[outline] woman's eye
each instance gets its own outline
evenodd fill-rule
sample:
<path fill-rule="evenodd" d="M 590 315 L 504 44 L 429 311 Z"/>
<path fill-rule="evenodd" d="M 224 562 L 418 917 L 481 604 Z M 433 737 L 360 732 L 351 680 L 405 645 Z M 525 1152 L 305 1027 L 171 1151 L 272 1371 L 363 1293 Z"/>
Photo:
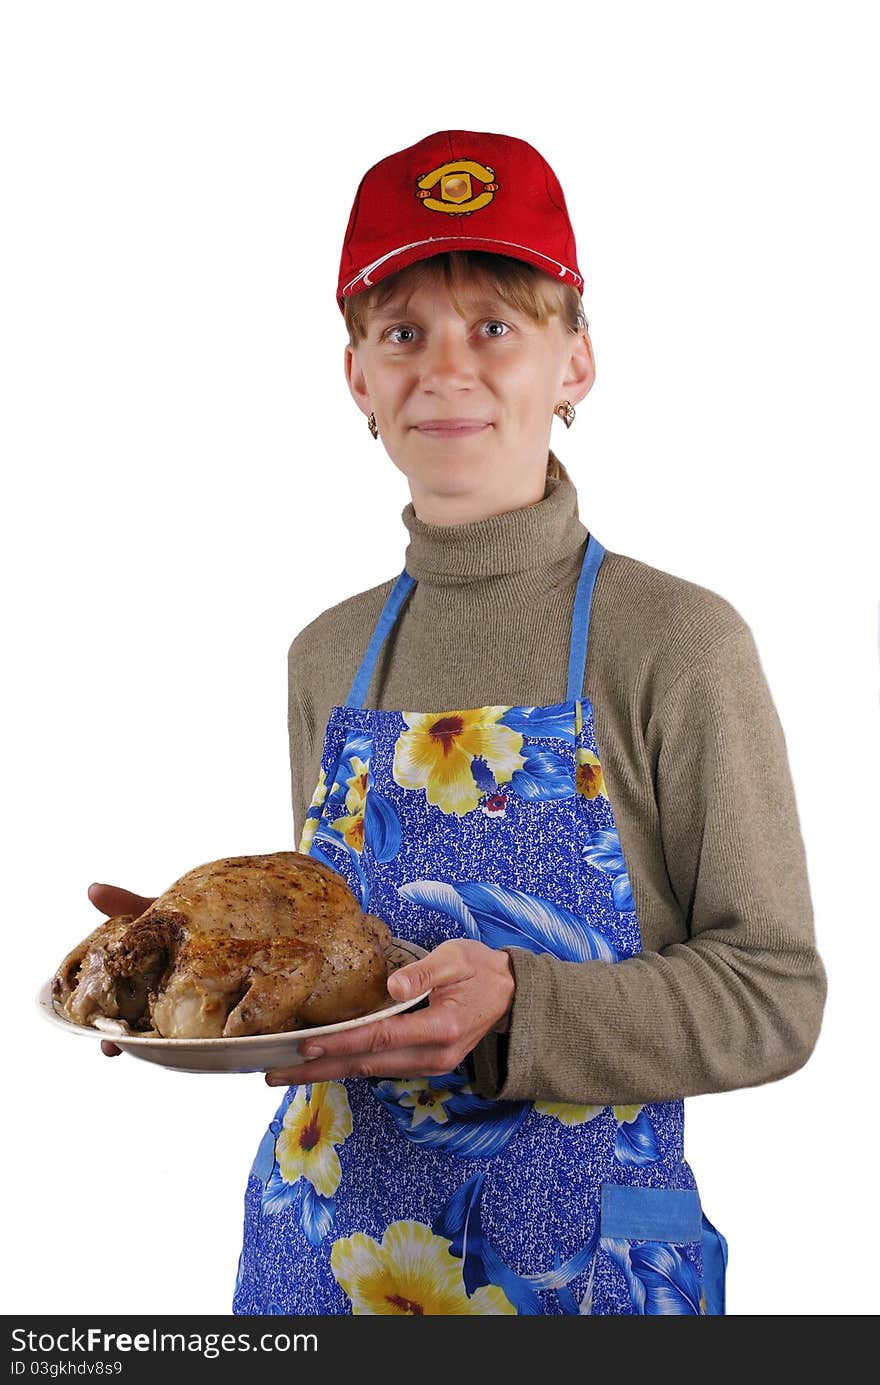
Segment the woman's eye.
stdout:
<path fill-rule="evenodd" d="M 404 324 L 389 329 L 386 334 L 386 339 L 394 344 L 409 344 L 414 338 L 415 330 L 412 326 Z M 492 337 L 500 337 L 509 333 L 510 329 L 508 325 L 500 320 L 488 319 L 481 324 L 483 328 L 490 329 L 488 334 Z"/>

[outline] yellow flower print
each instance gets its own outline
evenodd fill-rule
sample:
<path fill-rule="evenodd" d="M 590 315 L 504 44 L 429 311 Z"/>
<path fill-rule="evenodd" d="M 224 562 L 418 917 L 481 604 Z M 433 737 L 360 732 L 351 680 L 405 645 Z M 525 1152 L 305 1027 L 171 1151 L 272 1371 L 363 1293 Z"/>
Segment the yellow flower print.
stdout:
<path fill-rule="evenodd" d="M 552 1116 L 565 1125 L 572 1126 L 585 1123 L 593 1119 L 608 1107 L 601 1105 L 584 1105 L 539 1101 L 533 1103 L 534 1110 L 540 1114 Z M 611 1108 L 618 1124 L 635 1122 L 644 1105 L 616 1105 Z"/>
<path fill-rule="evenodd" d="M 605 787 L 603 771 L 596 755 L 588 749 L 580 747 L 576 749 L 576 790 L 590 800 L 600 795 L 607 796 Z"/>
<path fill-rule="evenodd" d="M 322 767 L 319 774 L 319 780 L 309 805 L 310 808 L 321 806 L 325 800 L 327 792 L 326 779 L 326 770 Z"/>
<path fill-rule="evenodd" d="M 298 847 L 299 853 L 308 854 L 313 839 L 317 830 L 319 822 L 319 817 L 312 816 L 306 818 Z"/>
<path fill-rule="evenodd" d="M 350 814 L 356 814 L 363 811 L 365 804 L 368 785 L 368 777 L 369 761 L 362 761 L 356 756 L 352 756 L 350 763 L 354 772 L 353 776 L 347 779 L 348 790 L 345 801 L 345 806 Z"/>
<path fill-rule="evenodd" d="M 439 1124 L 448 1123 L 449 1117 L 445 1109 L 444 1102 L 451 1099 L 455 1094 L 452 1090 L 443 1088 L 432 1088 L 426 1079 L 416 1079 L 408 1081 L 394 1082 L 390 1084 L 391 1091 L 398 1104 L 413 1111 L 410 1129 L 414 1128 L 429 1118 Z M 472 1089 L 466 1084 L 461 1090 L 466 1092 Z"/>
<path fill-rule="evenodd" d="M 362 761 L 358 756 L 352 756 L 350 762 L 354 774 L 346 780 L 347 788 L 345 803 L 348 812 L 330 823 L 331 828 L 339 832 L 349 848 L 358 853 L 363 852 L 365 835 L 365 812 L 368 787 L 369 761 Z M 334 790 L 338 787 L 334 783 Z"/>
<path fill-rule="evenodd" d="M 334 1241 L 330 1257 L 331 1271 L 351 1302 L 353 1315 L 514 1315 L 516 1310 L 499 1287 L 492 1285 L 481 1286 L 468 1298 L 463 1281 L 463 1261 L 451 1254 L 449 1239 L 434 1234 L 427 1225 L 405 1220 L 392 1223 L 386 1229 L 381 1245 L 363 1232 Z"/>
<path fill-rule="evenodd" d="M 483 793 L 474 780 L 471 764 L 475 756 L 485 760 L 498 783 L 508 782 L 526 761 L 519 753 L 524 737 L 510 728 L 496 724 L 510 708 L 505 706 L 489 706 L 467 710 L 456 710 L 438 714 L 404 713 L 409 729 L 399 736 L 395 746 L 393 772 L 394 782 L 406 789 L 426 789 L 427 802 L 440 808 L 442 812 L 462 816 L 478 806 Z"/>
<path fill-rule="evenodd" d="M 566 1126 L 580 1125 L 592 1120 L 607 1108 L 602 1105 L 583 1105 L 553 1102 L 534 1101 L 534 1110 L 540 1114 L 554 1117 Z"/>
<path fill-rule="evenodd" d="M 331 823 L 331 827 L 340 833 L 349 847 L 359 853 L 363 851 L 364 844 L 365 824 L 364 810 L 362 806 L 359 811 L 349 815 L 344 815 L 336 819 Z"/>
<path fill-rule="evenodd" d="M 338 1187 L 341 1176 L 341 1167 L 334 1145 L 343 1143 L 352 1130 L 352 1116 L 344 1084 L 337 1082 L 313 1083 L 310 1100 L 306 1098 L 305 1087 L 300 1087 L 285 1114 L 282 1129 L 276 1142 L 276 1155 L 282 1178 L 290 1184 L 302 1176 L 324 1197 L 332 1196 Z"/>
<path fill-rule="evenodd" d="M 307 815 L 302 831 L 298 848 L 301 853 L 308 854 L 320 821 L 320 814 L 316 815 Z M 311 800 L 308 806 L 309 810 L 322 806 L 327 796 L 326 771 L 322 766 L 319 773 L 319 779 Z M 335 792 L 338 788 L 338 784 L 334 782 L 330 791 Z"/>
<path fill-rule="evenodd" d="M 635 1122 L 644 1105 L 617 1105 L 612 1108 L 618 1124 Z"/>

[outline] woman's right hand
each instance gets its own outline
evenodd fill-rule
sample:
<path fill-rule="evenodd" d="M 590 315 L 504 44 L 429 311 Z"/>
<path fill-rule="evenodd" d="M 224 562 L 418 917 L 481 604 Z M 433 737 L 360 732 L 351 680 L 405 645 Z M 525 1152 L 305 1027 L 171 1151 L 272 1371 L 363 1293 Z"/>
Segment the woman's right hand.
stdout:
<path fill-rule="evenodd" d="M 88 887 L 88 897 L 98 910 L 108 917 L 130 914 L 136 917 L 140 915 L 154 902 L 154 898 L 140 896 L 122 888 L 102 883 L 94 883 Z M 122 1050 L 110 1041 L 101 1041 L 101 1050 L 107 1056 L 119 1056 Z"/>

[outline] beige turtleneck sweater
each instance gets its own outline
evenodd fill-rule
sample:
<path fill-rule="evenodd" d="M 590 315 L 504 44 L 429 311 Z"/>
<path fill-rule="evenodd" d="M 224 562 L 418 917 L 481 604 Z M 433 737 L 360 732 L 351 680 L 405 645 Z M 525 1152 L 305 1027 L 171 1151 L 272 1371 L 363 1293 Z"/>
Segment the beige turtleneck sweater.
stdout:
<path fill-rule="evenodd" d="M 750 629 L 729 601 L 712 591 L 607 549 L 593 590 L 584 692 L 594 708 L 597 747 L 634 897 L 644 951 L 620 962 L 571 962 L 513 947 L 508 949 L 517 983 L 507 1036 L 487 1035 L 472 1052 L 475 1087 L 486 1097 L 598 1104 L 646 1103 L 760 1084 L 787 1076 L 807 1061 L 819 1033 L 826 991 L 825 971 L 815 946 L 807 869 L 784 737 Z M 363 705 L 384 709 L 429 710 L 487 705 L 544 705 L 564 701 L 573 603 L 588 531 L 579 519 L 576 489 L 564 467 L 537 504 L 471 523 L 442 527 L 419 521 L 410 502 L 401 514 L 410 536 L 404 565 L 417 582 L 381 652 Z M 404 564 L 398 560 L 389 579 L 324 611 L 295 637 L 289 653 L 289 726 L 296 843 L 319 775 L 325 725 L 331 708 L 345 699 L 387 596 Z"/>

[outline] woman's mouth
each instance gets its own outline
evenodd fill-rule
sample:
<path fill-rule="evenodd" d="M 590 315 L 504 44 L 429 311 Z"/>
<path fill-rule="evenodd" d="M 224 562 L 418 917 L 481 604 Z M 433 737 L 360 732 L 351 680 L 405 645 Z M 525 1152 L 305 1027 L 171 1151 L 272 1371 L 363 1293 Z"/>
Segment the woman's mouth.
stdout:
<path fill-rule="evenodd" d="M 491 425 L 485 421 L 473 419 L 446 419 L 442 420 L 430 420 L 415 426 L 418 431 L 426 436 L 437 438 L 452 438 L 465 436 L 483 431 Z"/>

